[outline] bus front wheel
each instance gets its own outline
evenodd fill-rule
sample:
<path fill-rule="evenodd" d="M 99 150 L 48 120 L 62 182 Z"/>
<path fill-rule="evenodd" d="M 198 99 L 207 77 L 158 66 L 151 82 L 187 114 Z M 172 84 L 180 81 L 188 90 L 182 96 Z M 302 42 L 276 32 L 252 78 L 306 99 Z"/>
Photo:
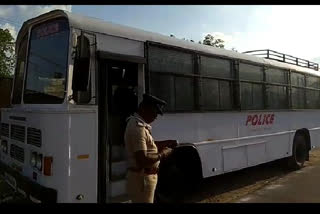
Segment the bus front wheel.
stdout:
<path fill-rule="evenodd" d="M 288 158 L 288 164 L 290 169 L 297 170 L 302 168 L 307 158 L 307 154 L 308 152 L 307 147 L 307 143 L 305 137 L 301 134 L 299 134 L 294 137 L 294 139 L 292 151 L 292 156 Z"/>

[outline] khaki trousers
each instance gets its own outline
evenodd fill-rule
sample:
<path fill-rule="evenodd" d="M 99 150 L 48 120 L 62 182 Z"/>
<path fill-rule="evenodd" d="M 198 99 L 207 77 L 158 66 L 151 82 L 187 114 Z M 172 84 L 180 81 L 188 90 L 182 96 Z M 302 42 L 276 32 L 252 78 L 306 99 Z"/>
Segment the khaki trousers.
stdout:
<path fill-rule="evenodd" d="M 153 203 L 154 201 L 154 195 L 158 177 L 157 174 L 148 175 L 144 174 L 141 172 L 134 172 L 129 170 L 127 176 L 127 189 L 128 195 L 132 202 L 133 203 Z"/>

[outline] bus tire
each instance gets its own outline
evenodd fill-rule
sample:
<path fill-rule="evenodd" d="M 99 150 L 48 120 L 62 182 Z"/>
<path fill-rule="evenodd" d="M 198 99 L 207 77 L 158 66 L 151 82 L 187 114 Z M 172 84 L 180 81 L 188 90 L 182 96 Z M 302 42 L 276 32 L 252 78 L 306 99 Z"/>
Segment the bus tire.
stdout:
<path fill-rule="evenodd" d="M 188 163 L 185 158 L 185 156 L 180 156 L 181 154 L 174 155 L 170 158 L 160 163 L 160 170 L 158 176 L 158 184 L 155 193 L 155 203 L 176 203 L 183 202 L 185 197 L 194 191 L 197 187 L 201 179 L 199 175 L 198 169 L 195 160 L 189 157 L 190 162 Z"/>
<path fill-rule="evenodd" d="M 294 138 L 293 146 L 292 151 L 292 156 L 288 158 L 288 164 L 289 168 L 294 170 L 298 170 L 302 168 L 307 158 L 307 154 L 308 152 L 306 139 L 304 135 L 300 134 L 296 134 L 296 135 Z"/>
<path fill-rule="evenodd" d="M 172 164 L 167 164 L 164 169 L 164 167 L 162 167 L 162 171 L 160 171 L 158 178 L 158 184 L 155 193 L 155 202 L 158 203 L 175 203 L 180 201 L 180 192 L 184 175 L 184 172 L 173 162 L 170 163 Z"/>

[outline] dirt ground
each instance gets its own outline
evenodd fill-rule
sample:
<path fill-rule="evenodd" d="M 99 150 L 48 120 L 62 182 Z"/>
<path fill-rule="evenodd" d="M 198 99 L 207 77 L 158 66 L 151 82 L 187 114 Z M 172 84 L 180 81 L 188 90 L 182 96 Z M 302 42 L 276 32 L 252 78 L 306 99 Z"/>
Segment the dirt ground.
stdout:
<path fill-rule="evenodd" d="M 294 171 L 287 169 L 285 162 L 280 160 L 234 172 L 205 179 L 198 186 L 196 191 L 191 194 L 186 195 L 183 201 L 185 203 L 232 203 L 269 185 L 275 184 L 280 180 L 290 176 Z M 28 203 L 19 197 L 12 196 L 12 190 L 0 177 L 0 202 L 15 203 Z M 305 162 L 305 167 L 308 167 L 316 165 L 320 165 L 320 149 L 315 149 L 310 154 L 310 161 Z"/>
<path fill-rule="evenodd" d="M 192 194 L 184 200 L 185 202 L 198 203 L 232 203 L 245 196 L 261 189 L 269 185 L 277 183 L 278 181 L 291 175 L 294 171 L 289 170 L 286 166 L 286 162 L 282 160 L 278 160 L 265 164 L 222 175 L 217 176 L 203 180 L 200 185 L 196 192 Z M 310 154 L 310 161 L 306 162 L 304 167 L 308 167 L 316 165 L 320 165 L 320 149 L 316 149 L 318 150 L 313 150 Z"/>

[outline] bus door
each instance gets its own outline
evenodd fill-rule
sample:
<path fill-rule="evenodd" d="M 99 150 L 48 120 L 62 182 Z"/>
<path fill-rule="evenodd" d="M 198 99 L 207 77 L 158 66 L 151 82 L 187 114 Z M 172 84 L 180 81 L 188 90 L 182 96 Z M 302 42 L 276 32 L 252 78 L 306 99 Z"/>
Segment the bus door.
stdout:
<path fill-rule="evenodd" d="M 126 126 L 126 119 L 135 112 L 138 104 L 137 90 L 138 84 L 138 65 L 133 63 L 128 63 L 116 61 L 111 61 L 107 64 L 108 78 L 108 133 L 109 151 L 109 166 L 110 164 L 109 172 L 111 184 L 120 185 L 119 182 L 125 182 L 126 168 L 126 157 L 124 141 L 124 134 Z M 111 197 L 119 194 L 124 190 L 117 190 L 112 186 L 112 192 Z"/>
<path fill-rule="evenodd" d="M 138 69 L 142 66 L 138 63 L 107 59 L 103 61 L 100 72 L 100 89 L 105 90 L 104 94 L 100 92 L 100 98 L 102 94 L 105 98 L 103 110 L 100 107 L 99 120 L 104 117 L 104 121 L 100 121 L 100 126 L 101 133 L 105 131 L 106 151 L 105 159 L 106 158 L 105 174 L 106 176 L 106 202 L 126 202 L 126 180 L 127 166 L 124 139 L 124 134 L 126 126 L 126 119 L 135 112 L 138 105 Z M 102 112 L 103 111 L 104 116 L 100 117 Z"/>

